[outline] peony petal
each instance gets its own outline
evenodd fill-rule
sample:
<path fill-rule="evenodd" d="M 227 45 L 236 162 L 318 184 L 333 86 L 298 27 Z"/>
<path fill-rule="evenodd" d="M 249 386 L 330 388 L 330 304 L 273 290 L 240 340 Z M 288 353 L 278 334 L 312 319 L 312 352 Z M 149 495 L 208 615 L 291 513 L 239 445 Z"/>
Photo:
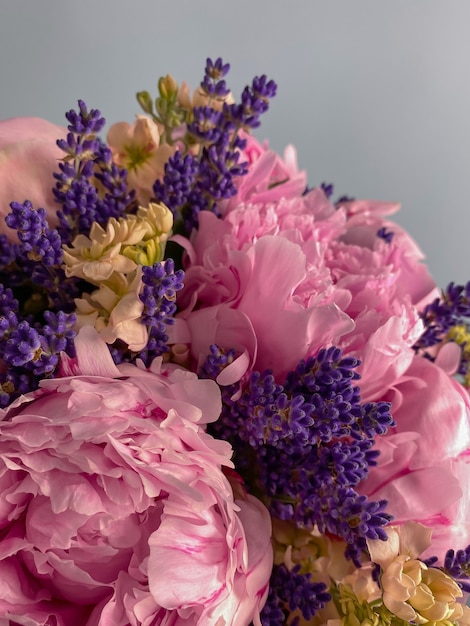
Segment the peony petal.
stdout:
<path fill-rule="evenodd" d="M 111 378 L 119 377 L 120 373 L 115 364 L 105 343 L 99 336 L 96 330 L 90 326 L 85 326 L 78 332 L 75 342 L 76 358 L 72 360 L 64 355 L 62 355 L 61 364 L 61 374 L 65 376 L 84 375 L 101 376 Z"/>
<path fill-rule="evenodd" d="M 203 605 L 211 602 L 226 589 L 225 574 L 228 552 L 222 530 L 216 522 L 213 510 L 209 510 L 203 518 L 176 519 L 172 517 L 166 517 L 156 532 L 149 537 L 150 555 L 148 565 L 149 587 L 153 597 L 158 604 L 167 609 L 174 609 L 190 605 Z M 166 570 L 161 565 L 162 563 L 172 563 L 172 574 L 170 578 Z"/>

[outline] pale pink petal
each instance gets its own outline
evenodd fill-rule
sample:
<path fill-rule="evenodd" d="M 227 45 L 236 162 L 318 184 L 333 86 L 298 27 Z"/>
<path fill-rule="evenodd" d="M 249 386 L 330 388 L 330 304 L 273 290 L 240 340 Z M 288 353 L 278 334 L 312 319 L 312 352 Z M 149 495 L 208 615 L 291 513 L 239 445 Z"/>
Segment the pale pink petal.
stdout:
<path fill-rule="evenodd" d="M 434 363 L 450 376 L 454 375 L 459 367 L 462 355 L 462 348 L 454 342 L 449 342 L 440 348 Z"/>
<path fill-rule="evenodd" d="M 225 577 L 224 564 L 228 556 L 227 547 L 222 528 L 217 522 L 213 510 L 208 510 L 204 517 L 177 519 L 173 517 L 165 518 L 156 532 L 149 538 L 150 554 L 148 566 L 149 588 L 156 602 L 167 610 L 190 605 L 203 605 L 213 603 L 219 594 L 225 590 Z M 162 563 L 172 563 L 172 575 L 170 579 Z"/>
<path fill-rule="evenodd" d="M 295 302 L 293 295 L 296 288 L 305 276 L 305 256 L 297 246 L 282 238 L 262 237 L 250 251 L 253 268 L 252 276 L 238 305 L 238 309 L 247 315 L 255 329 L 258 345 L 258 355 L 256 364 L 259 369 L 272 368 L 282 378 L 289 370 L 294 369 L 300 360 L 322 346 L 331 343 L 353 328 L 353 324 L 349 317 L 333 305 L 306 308 Z"/>
<path fill-rule="evenodd" d="M 61 363 L 61 372 L 63 376 L 76 375 L 80 374 L 85 375 L 90 375 L 114 378 L 120 376 L 119 371 L 116 366 L 105 343 L 94 328 L 90 326 L 85 326 L 78 332 L 75 342 L 76 358 L 72 359 L 63 353 Z M 44 386 L 47 381 L 43 381 Z"/>
<path fill-rule="evenodd" d="M 450 468 L 440 467 L 430 467 L 425 469 L 417 470 L 402 476 L 396 477 L 392 481 L 378 489 L 370 497 L 375 500 L 386 499 L 389 503 L 387 509 L 394 517 L 395 521 L 400 522 L 411 520 L 421 520 L 437 514 L 442 510 L 460 500 L 462 491 L 457 481 L 451 473 Z"/>

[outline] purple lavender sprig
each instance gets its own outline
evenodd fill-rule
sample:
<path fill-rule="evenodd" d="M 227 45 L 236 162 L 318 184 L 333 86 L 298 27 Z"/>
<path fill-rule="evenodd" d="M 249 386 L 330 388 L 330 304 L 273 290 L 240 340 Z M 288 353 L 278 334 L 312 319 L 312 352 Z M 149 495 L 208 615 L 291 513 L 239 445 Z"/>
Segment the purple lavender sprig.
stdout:
<path fill-rule="evenodd" d="M 454 579 L 464 592 L 470 593 L 470 544 L 465 549 L 457 550 L 449 549 L 446 553 L 443 566 L 439 568 Z M 436 566 L 437 568 L 438 557 L 434 556 L 427 559 L 425 562 L 428 567 Z"/>
<path fill-rule="evenodd" d="M 204 92 L 212 97 L 223 99 L 231 92 L 227 87 L 226 83 L 223 79 L 228 73 L 230 69 L 230 64 L 225 64 L 219 56 L 214 63 L 209 57 L 206 61 L 206 65 L 204 78 L 201 83 L 201 87 Z"/>
<path fill-rule="evenodd" d="M 62 243 L 61 238 L 57 230 L 50 229 L 47 221 L 45 209 L 41 208 L 35 209 L 28 200 L 23 203 L 14 202 L 10 203 L 11 211 L 5 218 L 7 226 L 17 231 L 20 244 L 18 248 L 18 253 L 23 259 L 39 263 L 47 267 L 59 266 L 62 261 Z"/>
<path fill-rule="evenodd" d="M 59 163 L 60 172 L 53 175 L 58 180 L 53 190 L 56 201 L 62 206 L 58 213 L 60 222 L 59 231 L 64 243 L 70 243 L 77 234 L 82 233 L 87 235 L 94 221 L 104 225 L 112 217 L 119 218 L 132 205 L 134 193 L 127 190 L 127 171 L 118 167 L 113 163 L 111 151 L 97 136 L 104 126 L 105 120 L 97 109 L 89 110 L 81 99 L 78 103 L 78 111 L 72 110 L 66 114 L 69 132 L 66 139 L 58 140 L 57 145 L 66 153 L 63 162 Z M 95 179 L 102 184 L 104 191 L 99 193 Z"/>
<path fill-rule="evenodd" d="M 323 608 L 332 598 L 324 583 L 318 582 L 312 582 L 310 573 L 301 573 L 299 565 L 290 570 L 284 565 L 274 565 L 270 581 L 270 588 L 267 601 L 261 613 L 261 619 L 263 626 L 284 626 L 289 615 L 295 611 L 299 610 L 305 620 L 311 620 L 318 610 Z"/>
<path fill-rule="evenodd" d="M 377 232 L 376 235 L 387 243 L 391 243 L 391 240 L 392 242 L 394 236 L 394 232 L 389 230 L 385 227 L 381 227 Z"/>
<path fill-rule="evenodd" d="M 55 313 L 45 310 L 42 322 L 31 323 L 25 319 L 20 319 L 17 314 L 18 304 L 9 290 L 2 287 L 0 301 L 0 352 L 5 372 L 0 374 L 0 406 L 6 406 L 14 399 L 23 393 L 36 389 L 41 379 L 45 377 L 52 376 L 57 366 L 61 352 L 66 352 L 70 356 L 74 356 L 74 349 L 73 340 L 76 334 L 74 328 L 75 316 L 61 312 Z"/>
<path fill-rule="evenodd" d="M 255 77 L 251 85 L 243 91 L 240 104 L 231 104 L 224 102 L 222 108 L 213 106 L 216 101 L 220 103 L 229 93 L 224 77 L 228 74 L 230 66 L 218 58 L 215 62 L 207 58 L 205 75 L 199 87 L 209 100 L 207 105 L 193 108 L 187 127 L 186 143 L 193 147 L 199 145 L 198 155 L 190 153 L 183 155 L 177 153 L 166 163 L 163 181 L 156 181 L 153 189 L 157 199 L 165 203 L 172 211 L 177 219 L 176 230 L 188 234 L 198 226 L 198 217 L 201 210 L 209 210 L 218 215 L 217 205 L 220 201 L 234 196 L 237 192 L 236 179 L 248 173 L 248 163 L 240 161 L 240 150 L 246 146 L 246 140 L 239 134 L 241 130 L 248 131 L 259 126 L 259 118 L 269 108 L 269 100 L 276 94 L 276 84 L 265 76 Z"/>
<path fill-rule="evenodd" d="M 470 281 L 465 285 L 458 285 L 450 283 L 440 298 L 435 299 L 425 307 L 421 315 L 425 328 L 423 333 L 415 345 L 415 350 L 431 361 L 435 360 L 435 355 L 429 349 L 445 341 L 457 341 L 458 332 L 453 331 L 464 328 L 463 336 L 469 336 L 470 328 L 469 322 L 470 316 Z M 470 341 L 465 340 L 458 342 L 462 349 L 462 354 L 460 364 L 457 373 L 467 378 L 470 371 Z M 466 385 L 469 380 L 465 380 Z"/>
<path fill-rule="evenodd" d="M 70 310 L 76 290 L 77 279 L 66 279 L 61 266 L 62 260 L 61 238 L 57 230 L 49 228 L 44 208 L 35 209 L 29 201 L 21 203 L 11 202 L 11 211 L 6 218 L 7 225 L 17 231 L 19 243 L 6 248 L 7 252 L 15 252 L 5 259 L 10 263 L 1 272 L 12 289 L 6 289 L 0 284 L 0 352 L 2 364 L 0 376 L 0 405 L 5 406 L 21 394 L 36 389 L 41 379 L 53 375 L 58 363 L 61 351 L 73 356 L 73 345 L 75 316 L 61 309 Z"/>
<path fill-rule="evenodd" d="M 444 562 L 444 571 L 457 582 L 464 592 L 470 593 L 470 544 L 464 549 L 455 551 L 451 549 L 447 551 Z"/>
<path fill-rule="evenodd" d="M 144 286 L 142 292 L 139 297 L 144 304 L 144 310 L 142 316 L 142 323 L 149 328 L 149 338 L 146 348 L 137 356 L 149 365 L 152 359 L 163 354 L 168 351 L 166 327 L 173 324 L 176 311 L 176 293 L 183 288 L 184 271 L 180 270 L 175 271 L 173 258 L 144 268 L 142 279 Z"/>
<path fill-rule="evenodd" d="M 15 289 L 21 289 L 23 294 L 22 307 L 24 313 L 31 313 L 51 307 L 69 312 L 73 307 L 73 298 L 79 295 L 77 278 L 66 278 L 62 265 L 63 256 L 62 241 L 58 231 L 49 227 L 46 212 L 43 208 L 34 208 L 29 200 L 22 203 L 14 202 L 10 203 L 11 211 L 5 218 L 7 226 L 16 231 L 19 243 L 0 242 L 4 251 L 4 260 L 5 264 L 0 273 L 0 279 Z M 24 298 L 25 289 L 30 297 Z"/>
<path fill-rule="evenodd" d="M 387 539 L 383 528 L 392 518 L 385 511 L 386 501 L 370 502 L 354 489 L 368 474 L 370 466 L 376 465 L 377 452 L 372 449 L 375 436 L 383 433 L 394 424 L 388 403 L 362 403 L 358 387 L 354 383 L 359 377 L 356 369 L 359 364 L 357 359 L 343 356 L 337 347 L 321 350 L 316 356 L 300 362 L 296 369 L 290 372 L 282 385 L 277 382 L 270 371 L 252 373 L 238 398 L 235 387 L 222 388 L 223 408 L 222 417 L 213 427 L 216 435 L 232 442 L 237 456 L 237 464 L 251 488 L 265 494 L 272 514 L 280 519 L 291 520 L 303 527 L 318 526 L 321 532 L 327 531 L 342 537 L 349 543 L 361 542 L 364 538 Z M 203 368 L 202 375 L 215 379 L 220 371 L 234 359 L 233 351 L 227 353 L 214 346 Z"/>
<path fill-rule="evenodd" d="M 425 349 L 433 346 L 441 342 L 451 327 L 459 323 L 463 318 L 470 317 L 470 281 L 464 286 L 450 283 L 440 298 L 436 298 L 429 304 L 425 308 L 421 315 L 426 329 L 414 347 L 418 349 Z"/>
<path fill-rule="evenodd" d="M 147 327 L 148 335 L 147 343 L 144 349 L 138 353 L 132 353 L 124 343 L 117 341 L 109 348 L 115 363 L 128 362 L 134 362 L 138 359 L 142 360 L 146 366 L 149 366 L 154 358 L 169 352 L 167 327 L 175 323 L 174 316 L 176 312 L 176 292 L 183 288 L 184 271 L 180 270 L 175 271 L 173 258 L 165 261 L 156 263 L 152 266 L 143 266 L 142 273 L 143 288 L 139 296 L 144 305 L 143 311 L 140 322 Z"/>
<path fill-rule="evenodd" d="M 23 367 L 37 376 L 52 374 L 58 362 L 60 352 L 64 351 L 72 356 L 74 352 L 73 340 L 76 334 L 74 328 L 75 318 L 74 314 L 66 314 L 61 312 L 55 313 L 48 311 L 44 312 L 44 322 L 31 325 L 26 319 L 20 320 L 12 308 L 0 317 L 0 353 L 5 364 L 16 368 Z"/>

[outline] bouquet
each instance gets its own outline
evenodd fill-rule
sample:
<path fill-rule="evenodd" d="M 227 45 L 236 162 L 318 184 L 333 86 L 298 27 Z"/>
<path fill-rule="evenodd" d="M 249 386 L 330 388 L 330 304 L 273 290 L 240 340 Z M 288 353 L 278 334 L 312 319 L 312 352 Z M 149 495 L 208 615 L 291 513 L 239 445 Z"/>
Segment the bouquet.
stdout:
<path fill-rule="evenodd" d="M 252 136 L 276 91 L 275 82 L 257 76 L 236 101 L 225 81 L 230 65 L 208 58 L 202 83 L 194 92 L 168 75 L 159 79 L 156 99 L 144 90 L 136 95 L 144 114 L 109 127 L 106 141 L 99 137 L 106 121 L 81 101 L 67 115 L 67 130 L 35 118 L 0 122 L 0 530 L 0 625 L 5 626 L 256 626 L 469 625 L 466 595 L 470 590 L 470 283 L 438 290 L 413 239 L 388 217 L 400 208 L 395 203 L 336 198 L 331 183 L 309 187 L 291 146 L 280 156 Z"/>

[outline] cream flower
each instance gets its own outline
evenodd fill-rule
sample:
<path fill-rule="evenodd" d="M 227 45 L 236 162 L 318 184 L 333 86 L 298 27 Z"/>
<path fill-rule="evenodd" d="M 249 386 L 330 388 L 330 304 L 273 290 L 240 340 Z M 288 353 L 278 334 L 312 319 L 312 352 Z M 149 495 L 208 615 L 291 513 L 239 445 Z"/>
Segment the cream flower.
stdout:
<path fill-rule="evenodd" d="M 128 220 L 132 219 L 138 224 L 145 228 L 145 234 L 140 240 L 133 243 L 124 242 L 122 253 L 133 260 L 140 265 L 151 265 L 163 259 L 167 240 L 171 234 L 171 230 L 173 226 L 173 216 L 170 210 L 163 204 L 150 203 L 147 207 L 140 207 L 136 216 L 129 216 Z"/>
<path fill-rule="evenodd" d="M 73 241 L 71 246 L 63 246 L 66 277 L 76 276 L 96 285 L 100 285 L 104 281 L 109 279 L 114 272 L 126 274 L 136 269 L 136 263 L 130 259 L 120 254 L 121 250 L 121 243 L 119 239 L 123 237 L 119 230 L 117 221 L 110 219 L 105 230 L 97 223 L 93 223 L 89 237 L 79 234 Z"/>
<path fill-rule="evenodd" d="M 387 529 L 388 540 L 384 542 L 379 540 L 366 540 L 372 561 L 380 565 L 383 571 L 381 579 L 384 605 L 395 615 L 406 622 L 413 622 L 417 624 L 458 622 L 464 615 L 464 606 L 457 601 L 463 594 L 457 583 L 439 569 L 429 568 L 417 558 L 430 544 L 431 530 L 418 523 L 408 522 L 400 527 L 391 527 Z"/>
<path fill-rule="evenodd" d="M 341 581 L 341 585 L 344 585 L 350 588 L 359 603 L 369 603 L 381 597 L 381 591 L 377 583 L 373 578 L 373 567 L 371 563 L 355 570 L 350 574 L 344 577 Z"/>
<path fill-rule="evenodd" d="M 78 235 L 70 246 L 63 246 L 66 277 L 76 276 L 98 286 L 111 279 L 114 273 L 127 274 L 135 270 L 138 265 L 151 265 L 163 259 L 165 245 L 173 225 L 173 217 L 169 209 L 164 204 L 150 204 L 147 208 L 140 207 L 137 214 L 118 219 L 110 218 L 105 229 L 95 222 L 92 226 L 89 237 Z"/>
<path fill-rule="evenodd" d="M 118 339 L 126 343 L 131 351 L 141 351 L 147 343 L 148 339 L 147 328 L 140 322 L 144 306 L 139 296 L 142 285 L 142 270 L 140 266 L 131 277 L 126 277 L 121 274 L 115 274 L 111 285 L 103 284 L 91 294 L 83 294 L 82 299 L 75 299 L 77 323 L 77 329 L 86 326 L 93 326 L 99 333 L 101 337 L 106 343 L 111 344 Z"/>

